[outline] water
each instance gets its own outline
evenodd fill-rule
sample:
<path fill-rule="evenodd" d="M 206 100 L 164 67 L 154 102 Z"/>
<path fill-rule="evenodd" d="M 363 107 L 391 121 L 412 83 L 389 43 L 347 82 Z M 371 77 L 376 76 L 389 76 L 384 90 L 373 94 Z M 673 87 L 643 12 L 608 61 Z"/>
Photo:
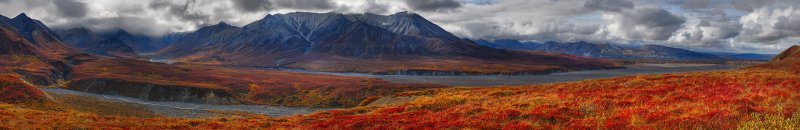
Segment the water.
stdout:
<path fill-rule="evenodd" d="M 322 110 L 327 110 L 333 108 L 318 108 L 296 107 L 273 106 L 267 105 L 225 105 L 203 104 L 176 102 L 150 101 L 145 101 L 140 99 L 128 97 L 95 94 L 78 91 L 56 88 L 43 88 L 42 90 L 49 93 L 65 94 L 94 97 L 100 100 L 119 102 L 123 102 L 136 104 L 146 106 L 155 113 L 168 116 L 189 117 L 196 117 L 214 115 L 209 110 L 235 111 L 239 111 L 258 114 L 262 114 L 276 117 L 310 113 Z"/>
<path fill-rule="evenodd" d="M 641 64 L 643 65 L 629 66 L 623 69 L 600 70 L 578 71 L 561 73 L 557 73 L 546 75 L 514 75 L 478 76 L 415 76 L 393 75 L 380 75 L 376 77 L 389 81 L 401 83 L 428 83 L 441 84 L 455 86 L 477 87 L 482 86 L 501 86 L 508 85 L 513 86 L 562 82 L 588 80 L 589 79 L 608 78 L 622 76 L 644 74 L 655 74 L 679 72 L 704 71 L 711 70 L 716 70 L 737 69 L 734 67 L 725 65 L 707 64 Z"/>
<path fill-rule="evenodd" d="M 557 73 L 546 75 L 500 75 L 478 76 L 425 76 L 403 75 L 375 75 L 355 73 L 342 73 L 320 72 L 301 70 L 287 70 L 291 71 L 316 74 L 327 74 L 353 76 L 371 77 L 378 78 L 392 82 L 403 83 L 428 83 L 449 85 L 453 86 L 474 87 L 497 86 L 503 86 L 508 85 L 512 86 L 551 83 L 558 82 L 578 81 L 591 79 L 604 78 L 642 74 L 655 74 L 680 72 L 737 69 L 737 67 L 717 64 L 640 64 L 638 65 L 628 66 L 623 69 L 599 70 L 577 71 L 561 73 Z"/>

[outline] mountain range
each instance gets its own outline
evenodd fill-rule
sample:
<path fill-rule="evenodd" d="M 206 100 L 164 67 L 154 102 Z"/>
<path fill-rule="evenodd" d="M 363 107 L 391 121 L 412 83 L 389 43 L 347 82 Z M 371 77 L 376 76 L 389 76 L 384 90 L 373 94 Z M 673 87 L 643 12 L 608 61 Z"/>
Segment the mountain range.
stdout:
<path fill-rule="evenodd" d="M 744 59 L 765 60 L 770 58 L 774 55 L 744 53 L 703 53 L 677 48 L 658 45 L 628 45 L 602 44 L 583 42 L 585 41 L 561 43 L 549 41 L 544 43 L 528 42 L 521 42 L 516 40 L 506 39 L 502 39 L 491 41 L 480 39 L 476 40 L 476 42 L 481 45 L 501 49 L 535 51 L 539 51 L 568 54 L 581 56 L 601 58 L 634 59 L 655 59 L 678 60 L 691 60 L 704 59 L 708 60 L 727 59 Z"/>
<path fill-rule="evenodd" d="M 580 70 L 616 68 L 616 64 L 610 61 L 556 54 L 505 50 L 480 46 L 469 40 L 459 38 L 415 13 L 402 12 L 390 15 L 363 14 L 313 13 L 297 12 L 293 13 L 268 15 L 262 19 L 241 27 L 236 27 L 222 23 L 212 26 L 204 27 L 194 32 L 169 35 L 160 38 L 153 38 L 131 34 L 123 30 L 97 33 L 84 28 L 79 28 L 61 31 L 57 33 L 38 21 L 21 14 L 13 19 L 3 18 L 3 22 L 31 43 L 31 50 L 35 50 L 37 55 L 54 56 L 50 59 L 60 60 L 68 55 L 86 52 L 111 57 L 142 59 L 139 55 L 157 50 L 154 56 L 168 58 L 179 62 L 240 67 L 254 67 L 285 68 L 340 72 L 355 72 L 379 74 L 446 75 L 485 74 L 543 74 L 557 72 Z"/>
<path fill-rule="evenodd" d="M 47 26 L 25 23 L 23 28 L 33 28 L 33 42 L 24 37 L 25 32 L 4 21 L 0 21 L 0 103 L 13 103 L 22 102 L 27 103 L 40 102 L 63 104 L 71 104 L 75 102 L 64 102 L 61 97 L 49 95 L 37 87 L 59 88 L 94 93 L 129 97 L 152 101 L 172 101 L 217 104 L 265 104 L 287 106 L 326 107 L 352 107 L 368 97 L 390 95 L 404 91 L 448 87 L 444 85 L 388 82 L 377 78 L 316 74 L 308 74 L 297 72 L 244 68 L 231 68 L 220 66 L 208 66 L 188 64 L 179 64 L 173 65 L 130 58 L 101 56 L 73 49 L 54 33 Z M 94 34 L 89 30 L 73 30 L 72 34 L 93 34 L 85 38 L 94 41 L 126 41 L 118 37 L 121 33 L 102 34 Z M 105 45 L 110 42 L 89 42 L 76 40 L 82 43 Z M 42 36 L 55 36 L 48 42 L 42 42 Z M 128 46 L 122 42 L 114 42 L 117 46 Z M 52 50 L 63 50 L 65 53 L 56 53 Z M 41 46 L 45 43 L 51 44 L 51 46 Z M 36 22 L 34 19 L 26 22 Z M 111 40 L 105 40 L 109 35 Z"/>
<path fill-rule="evenodd" d="M 163 54 L 177 54 L 173 56 L 183 56 L 181 51 L 194 51 L 202 47 L 201 51 L 213 51 L 221 53 L 227 53 L 236 52 L 230 57 L 243 56 L 259 56 L 267 54 L 277 57 L 290 57 L 315 53 L 328 53 L 340 56 L 366 58 L 385 56 L 420 55 L 451 55 L 456 56 L 466 55 L 478 57 L 505 57 L 513 54 L 506 52 L 473 45 L 470 41 L 461 39 L 416 14 L 404 12 L 386 16 L 371 14 L 304 13 L 298 12 L 294 13 L 271 15 L 240 28 L 227 25 L 223 23 L 198 30 L 194 35 L 203 35 L 205 39 L 199 39 L 185 38 L 177 41 L 175 45 L 162 50 Z M 489 50 L 488 52 L 472 53 L 479 50 Z M 189 44 L 198 43 L 197 40 L 204 41 L 197 44 Z"/>
<path fill-rule="evenodd" d="M 614 66 L 604 62 L 598 62 L 591 59 L 576 59 L 570 56 L 503 50 L 481 46 L 470 40 L 460 38 L 445 30 L 417 14 L 405 12 L 388 15 L 380 15 L 368 13 L 361 14 L 316 13 L 297 12 L 285 14 L 271 14 L 259 20 L 241 27 L 237 27 L 222 23 L 205 27 L 188 34 L 156 53 L 159 56 L 172 58 L 178 61 L 236 66 L 308 69 L 326 71 L 339 71 L 394 74 L 407 72 L 416 73 L 507 73 L 557 71 L 606 68 Z M 493 68 L 487 66 L 499 66 Z"/>
<path fill-rule="evenodd" d="M 186 33 L 180 33 L 170 34 L 160 37 L 153 37 L 133 34 L 121 29 L 110 31 L 97 33 L 87 28 L 74 28 L 72 29 L 56 31 L 66 43 L 70 44 L 71 46 L 84 51 L 90 53 L 113 57 L 136 58 L 141 54 L 153 52 L 164 47 L 182 37 Z"/>

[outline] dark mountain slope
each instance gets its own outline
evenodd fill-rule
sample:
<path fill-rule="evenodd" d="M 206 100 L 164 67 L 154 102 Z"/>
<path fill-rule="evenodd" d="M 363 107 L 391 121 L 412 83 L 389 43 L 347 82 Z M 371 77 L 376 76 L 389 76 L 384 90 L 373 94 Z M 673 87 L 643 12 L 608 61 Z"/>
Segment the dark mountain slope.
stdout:
<path fill-rule="evenodd" d="M 102 37 L 107 40 L 112 39 L 116 39 L 115 42 L 119 42 L 128 46 L 132 48 L 135 52 L 140 53 L 152 52 L 158 50 L 159 48 L 153 45 L 155 42 L 153 39 L 147 36 L 141 35 L 135 35 L 128 32 L 124 30 L 119 30 L 115 31 L 98 34 Z"/>
<path fill-rule="evenodd" d="M 494 48 L 502 49 L 519 50 L 532 50 L 537 48 L 543 44 L 532 42 L 521 42 L 516 40 L 508 39 L 501 39 L 492 41 L 482 40 L 484 39 L 479 39 L 474 41 L 480 45 L 489 47 Z"/>
<path fill-rule="evenodd" d="M 664 59 L 721 59 L 721 57 L 715 55 L 696 52 L 683 49 L 676 48 L 657 45 L 645 45 L 640 48 L 641 50 L 639 51 L 645 52 L 644 58 Z"/>
<path fill-rule="evenodd" d="M 20 35 L 36 47 L 42 54 L 48 58 L 53 59 L 59 58 L 59 57 L 71 54 L 75 52 L 72 48 L 65 44 L 56 33 L 46 26 L 39 21 L 34 19 L 29 18 L 26 14 L 23 13 L 11 19 L 4 19 L 3 23 L 4 22 L 13 27 L 16 33 Z"/>
<path fill-rule="evenodd" d="M 73 28 L 75 29 L 71 29 L 64 31 L 59 32 L 59 34 L 64 41 L 68 44 L 74 47 L 79 48 L 84 48 L 89 46 L 93 43 L 95 43 L 103 40 L 105 39 L 94 32 L 88 29 L 84 28 Z"/>
<path fill-rule="evenodd" d="M 123 41 L 121 37 L 112 37 L 109 39 L 104 38 L 90 30 L 85 28 L 75 28 L 60 33 L 61 37 L 68 43 L 74 47 L 82 50 L 86 52 L 107 56 L 114 57 L 121 57 L 134 58 L 138 56 L 135 51 Z"/>
<path fill-rule="evenodd" d="M 29 55 L 36 55 L 37 49 L 33 44 L 29 42 L 20 35 L 16 33 L 16 31 L 13 26 L 9 25 L 4 22 L 0 22 L 0 54 L 5 55 L 12 55 L 16 54 Z"/>
<path fill-rule="evenodd" d="M 176 55 L 181 56 L 190 54 L 205 47 L 206 47 L 218 42 L 215 41 L 221 41 L 218 39 L 232 36 L 233 32 L 237 32 L 239 28 L 220 22 L 219 24 L 211 26 L 204 27 L 194 32 L 185 34 L 185 35 L 175 40 L 173 43 L 162 49 L 158 52 L 169 52 L 168 56 L 169 55 Z M 225 34 L 216 35 L 216 34 L 226 32 Z"/>
<path fill-rule="evenodd" d="M 162 49 L 169 45 L 174 43 L 188 34 L 190 33 L 186 32 L 179 32 L 177 33 L 172 33 L 162 36 L 161 37 L 154 40 L 155 41 L 151 43 L 151 45 L 159 49 Z"/>

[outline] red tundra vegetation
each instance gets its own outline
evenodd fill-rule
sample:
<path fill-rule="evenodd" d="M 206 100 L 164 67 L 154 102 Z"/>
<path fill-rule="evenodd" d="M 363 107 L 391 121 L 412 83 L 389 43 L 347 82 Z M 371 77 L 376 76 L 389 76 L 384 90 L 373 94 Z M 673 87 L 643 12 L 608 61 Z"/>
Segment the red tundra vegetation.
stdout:
<path fill-rule="evenodd" d="M 351 129 L 358 128 L 381 129 L 461 129 L 465 128 L 488 129 L 499 129 L 503 128 L 516 129 L 534 128 L 549 129 L 580 128 L 631 129 L 695 129 L 729 129 L 745 127 L 757 127 L 758 122 L 763 120 L 760 115 L 777 115 L 782 118 L 798 118 L 797 111 L 800 105 L 800 76 L 785 71 L 758 69 L 721 71 L 630 76 L 575 82 L 528 86 L 485 88 L 449 88 L 405 93 L 405 95 L 420 97 L 413 101 L 401 104 L 328 111 L 313 114 L 290 117 L 288 123 L 277 125 L 277 127 L 295 127 L 313 129 Z"/>
<path fill-rule="evenodd" d="M 20 76 L 12 73 L 2 72 L 5 70 L 0 70 L 0 102 L 14 103 L 18 102 L 47 100 L 47 94 L 23 80 Z"/>
<path fill-rule="evenodd" d="M 715 129 L 796 128 L 800 123 L 798 110 L 800 103 L 800 75 L 786 71 L 765 69 L 746 69 L 740 70 L 699 72 L 630 76 L 573 82 L 526 86 L 482 88 L 446 88 L 414 91 L 398 94 L 398 96 L 414 96 L 415 100 L 404 103 L 324 111 L 311 114 L 277 118 L 260 116 L 216 117 L 191 119 L 183 118 L 142 118 L 102 116 L 78 112 L 68 114 L 57 111 L 39 110 L 30 108 L 0 107 L 0 119 L 14 122 L 4 123 L 8 127 L 28 126 L 35 127 L 41 120 L 13 120 L 24 117 L 31 119 L 41 119 L 49 117 L 60 117 L 70 119 L 58 124 L 41 125 L 51 127 L 97 128 L 125 128 L 134 127 L 157 128 L 203 128 L 208 129 L 227 128 L 231 129 L 244 128 L 340 129 L 518 129 L 565 129 L 582 128 L 597 129 Z M 76 114 L 81 116 L 66 116 Z"/>

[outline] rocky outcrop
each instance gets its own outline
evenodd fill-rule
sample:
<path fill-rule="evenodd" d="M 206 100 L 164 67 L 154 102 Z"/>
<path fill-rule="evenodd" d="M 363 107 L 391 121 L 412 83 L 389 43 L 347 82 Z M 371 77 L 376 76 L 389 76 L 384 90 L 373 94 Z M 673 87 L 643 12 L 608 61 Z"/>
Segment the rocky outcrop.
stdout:
<path fill-rule="evenodd" d="M 137 98 L 150 101 L 171 101 L 197 103 L 216 104 L 243 104 L 244 102 L 232 94 L 229 89 L 196 87 L 179 85 L 166 85 L 144 82 L 131 81 L 119 79 L 103 78 L 87 78 L 70 82 L 66 87 L 68 89 L 93 93 L 113 95 Z"/>

